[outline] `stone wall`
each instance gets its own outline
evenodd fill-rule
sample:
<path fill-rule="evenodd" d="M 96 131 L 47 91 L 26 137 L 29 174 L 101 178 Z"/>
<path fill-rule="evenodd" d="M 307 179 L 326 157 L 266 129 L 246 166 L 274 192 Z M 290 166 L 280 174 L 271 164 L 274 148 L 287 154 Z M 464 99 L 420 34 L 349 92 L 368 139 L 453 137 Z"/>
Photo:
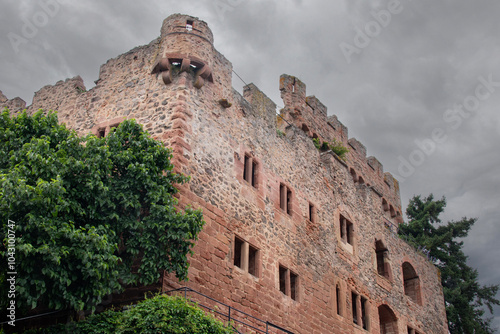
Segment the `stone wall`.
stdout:
<path fill-rule="evenodd" d="M 192 177 L 190 183 L 182 186 L 179 195 L 179 207 L 190 205 L 202 209 L 206 223 L 190 259 L 189 282 L 179 282 L 167 274 L 162 281 L 164 290 L 186 285 L 254 316 L 275 323 L 296 333 L 406 333 L 409 325 L 420 333 L 448 333 L 439 272 L 427 259 L 396 236 L 394 227 L 402 221 L 398 182 L 388 173 L 384 173 L 382 165 L 375 157 L 367 157 L 364 145 L 348 135 L 348 129 L 334 116 L 328 116 L 326 107 L 314 96 L 306 97 L 306 86 L 297 78 L 283 74 L 278 82 L 285 106 L 278 118 L 275 104 L 253 84 L 246 85 L 242 97 L 231 85 L 232 64 L 213 48 L 213 36 L 206 23 L 186 15 L 174 14 L 163 22 L 160 38 L 109 61 L 102 66 L 96 86 L 87 91 L 79 77 L 42 88 L 27 109 L 31 113 L 41 108 L 58 110 L 61 122 L 83 134 L 105 135 L 110 128 L 127 118 L 134 118 L 154 136 L 173 148 L 176 169 Z M 345 161 L 330 151 L 320 152 L 314 145 L 312 138 L 328 141 L 335 139 L 350 149 Z M 0 95 L 0 104 L 13 107 L 14 102 Z"/>

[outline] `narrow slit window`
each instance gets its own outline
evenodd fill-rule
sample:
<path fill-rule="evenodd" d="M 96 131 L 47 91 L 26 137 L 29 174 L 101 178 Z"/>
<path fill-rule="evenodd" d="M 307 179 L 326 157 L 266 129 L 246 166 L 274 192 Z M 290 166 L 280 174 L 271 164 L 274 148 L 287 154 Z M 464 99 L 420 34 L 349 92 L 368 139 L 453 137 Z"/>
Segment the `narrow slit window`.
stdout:
<path fill-rule="evenodd" d="M 248 257 L 249 255 L 248 266 L 248 271 L 251 275 L 256 276 L 257 276 L 257 264 L 258 250 L 252 246 L 250 244 L 249 247 L 249 252 Z"/>
<path fill-rule="evenodd" d="M 292 193 L 290 189 L 286 186 L 284 184 L 280 184 L 280 208 L 288 214 L 291 215 L 292 213 L 291 202 L 292 204 Z"/>
<path fill-rule="evenodd" d="M 354 228 L 352 223 L 344 217 L 345 216 L 340 215 L 340 232 L 341 240 L 345 243 L 349 244 L 353 247 L 353 242 Z"/>
<path fill-rule="evenodd" d="M 280 208 L 283 210 L 287 209 L 286 208 L 286 191 L 286 187 L 282 184 L 280 184 Z"/>
<path fill-rule="evenodd" d="M 243 179 L 250 184 L 255 188 L 257 188 L 257 175 L 258 163 L 249 155 L 245 154 L 244 159 L 244 164 Z"/>
<path fill-rule="evenodd" d="M 336 286 L 336 309 L 337 315 L 341 315 L 341 304 L 340 297 L 341 299 L 340 287 L 338 283 Z"/>
<path fill-rule="evenodd" d="M 248 182 L 251 176 L 251 171 L 250 173 L 251 165 L 251 158 L 247 155 L 245 155 L 244 158 L 244 168 L 243 179 Z"/>
<path fill-rule="evenodd" d="M 292 209 L 291 211 L 292 195 L 291 191 L 287 188 L 287 193 L 286 210 L 287 214 L 291 215 Z"/>
<path fill-rule="evenodd" d="M 314 218 L 315 208 L 313 204 L 309 203 L 308 209 L 309 207 L 308 214 L 308 218 L 311 222 L 315 222 Z"/>
<path fill-rule="evenodd" d="M 251 182 L 250 182 L 253 187 L 256 188 L 257 188 L 257 162 L 253 161 L 252 162 L 252 170 L 251 174 L 252 174 Z"/>
<path fill-rule="evenodd" d="M 237 237 L 235 237 L 234 250 L 234 265 L 240 268 L 242 268 L 242 249 L 244 245 L 244 241 Z"/>
<path fill-rule="evenodd" d="M 287 270 L 285 267 L 279 266 L 279 288 L 282 293 L 286 294 L 286 282 Z"/>
<path fill-rule="evenodd" d="M 358 324 L 358 318 L 357 305 L 358 295 L 354 292 L 351 293 L 352 315 L 353 323 Z"/>
<path fill-rule="evenodd" d="M 279 288 L 282 293 L 294 300 L 298 300 L 298 289 L 299 279 L 298 275 L 293 272 L 287 268 L 279 264 Z"/>
<path fill-rule="evenodd" d="M 361 314 L 362 328 L 366 330 L 368 330 L 368 319 L 367 304 L 368 302 L 366 298 L 362 297 L 361 298 Z"/>
<path fill-rule="evenodd" d="M 290 270 L 290 297 L 294 300 L 298 299 L 297 298 L 297 286 L 298 276 L 292 272 Z"/>

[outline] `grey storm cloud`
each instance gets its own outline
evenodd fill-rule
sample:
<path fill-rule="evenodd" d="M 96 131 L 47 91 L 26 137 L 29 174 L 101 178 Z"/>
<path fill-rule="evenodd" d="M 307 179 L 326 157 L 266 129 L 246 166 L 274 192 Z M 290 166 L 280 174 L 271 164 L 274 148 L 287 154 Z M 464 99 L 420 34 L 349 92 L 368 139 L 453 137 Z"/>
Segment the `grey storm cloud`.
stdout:
<path fill-rule="evenodd" d="M 478 268 L 481 284 L 500 284 L 500 241 L 499 171 L 500 116 L 497 111 L 500 101 L 500 70 L 498 63 L 500 52 L 500 2 L 496 0 L 413 0 L 262 1 L 223 0 L 205 1 L 139 1 L 14 0 L 4 0 L 0 5 L 1 20 L 0 49 L 0 89 L 9 99 L 20 95 L 29 105 L 34 92 L 45 85 L 78 75 L 82 76 L 88 89 L 92 87 L 102 63 L 137 46 L 147 44 L 158 36 L 163 18 L 177 12 L 198 16 L 209 24 L 214 34 L 216 48 L 232 62 L 235 72 L 247 83 L 253 82 L 280 106 L 278 80 L 282 72 L 298 76 L 307 86 L 307 95 L 316 95 L 349 129 L 349 135 L 358 139 L 384 164 L 384 170 L 400 177 L 403 210 L 413 195 L 434 193 L 435 197 L 446 196 L 448 204 L 443 220 L 457 220 L 465 216 L 479 218 L 464 244 L 471 266 Z M 493 91 L 469 112 L 453 113 L 460 118 L 460 125 L 446 121 L 445 116 L 458 106 L 473 100 L 480 78 L 493 80 Z M 433 142 L 433 131 L 441 129 L 446 139 Z M 403 160 L 410 164 L 411 173 L 401 173 Z M 241 91 L 243 84 L 235 75 L 232 86 Z M 500 326 L 500 308 L 496 307 L 494 326 Z M 21 38 L 20 44 L 12 43 L 13 34 Z M 345 45 L 357 51 L 346 55 Z M 32 24 L 37 31 L 30 33 L 26 26 Z M 391 12 L 390 18 L 379 16 Z"/>

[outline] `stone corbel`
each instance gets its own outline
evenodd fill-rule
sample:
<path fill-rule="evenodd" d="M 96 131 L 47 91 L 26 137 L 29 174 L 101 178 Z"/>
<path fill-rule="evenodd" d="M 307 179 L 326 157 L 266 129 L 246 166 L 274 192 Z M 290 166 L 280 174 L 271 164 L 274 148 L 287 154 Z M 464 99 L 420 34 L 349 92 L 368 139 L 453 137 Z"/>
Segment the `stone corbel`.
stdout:
<path fill-rule="evenodd" d="M 152 74 L 161 73 L 163 82 L 167 85 L 173 82 L 172 62 L 176 61 L 180 63 L 180 72 L 189 71 L 192 65 L 196 67 L 194 83 L 193 84 L 198 90 L 204 85 L 206 81 L 214 83 L 213 82 L 212 72 L 210 66 L 200 59 L 198 58 L 174 53 L 172 54 L 166 54 L 153 68 Z"/>

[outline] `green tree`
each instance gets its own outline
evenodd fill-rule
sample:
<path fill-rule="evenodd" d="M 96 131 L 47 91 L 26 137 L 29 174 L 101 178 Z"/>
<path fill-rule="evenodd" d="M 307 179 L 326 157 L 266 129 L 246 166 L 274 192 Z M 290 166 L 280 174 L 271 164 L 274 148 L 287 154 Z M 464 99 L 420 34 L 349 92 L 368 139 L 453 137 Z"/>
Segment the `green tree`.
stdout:
<path fill-rule="evenodd" d="M 440 269 L 449 328 L 452 334 L 492 333 L 495 331 L 491 327 L 491 319 L 484 318 L 483 306 L 487 307 L 491 314 L 493 305 L 500 305 L 499 300 L 495 298 L 498 291 L 499 285 L 483 286 L 478 283 L 478 271 L 467 265 L 467 257 L 462 250 L 463 242 L 458 240 L 467 236 L 476 219 L 464 218 L 458 221 L 451 221 L 443 225 L 439 217 L 446 205 L 445 197 L 439 200 L 435 200 L 432 194 L 423 199 L 418 195 L 410 200 L 406 213 L 409 220 L 407 224 L 400 225 L 399 234 L 416 247 L 425 248 L 437 267 Z"/>
<path fill-rule="evenodd" d="M 186 279 L 188 267 L 187 257 L 204 223 L 201 212 L 188 208 L 183 211 L 176 210 L 175 185 L 187 182 L 189 177 L 172 172 L 171 151 L 160 142 L 153 139 L 133 120 L 124 121 L 114 131 L 104 138 L 89 135 L 82 138 L 59 123 L 56 114 L 51 112 L 45 116 L 41 111 L 32 116 L 23 113 L 13 118 L 6 109 L 0 116 L 0 223 L 1 229 L 0 260 L 0 294 L 7 296 L 7 242 L 8 222 L 15 226 L 15 268 L 17 279 L 16 299 L 18 308 L 29 309 L 42 305 L 55 309 L 70 308 L 76 310 L 91 309 L 110 293 L 120 291 L 128 284 L 151 284 L 157 282 L 163 271 L 175 273 L 180 280 Z M 2 296 L 0 306 L 4 309 L 8 300 Z"/>

